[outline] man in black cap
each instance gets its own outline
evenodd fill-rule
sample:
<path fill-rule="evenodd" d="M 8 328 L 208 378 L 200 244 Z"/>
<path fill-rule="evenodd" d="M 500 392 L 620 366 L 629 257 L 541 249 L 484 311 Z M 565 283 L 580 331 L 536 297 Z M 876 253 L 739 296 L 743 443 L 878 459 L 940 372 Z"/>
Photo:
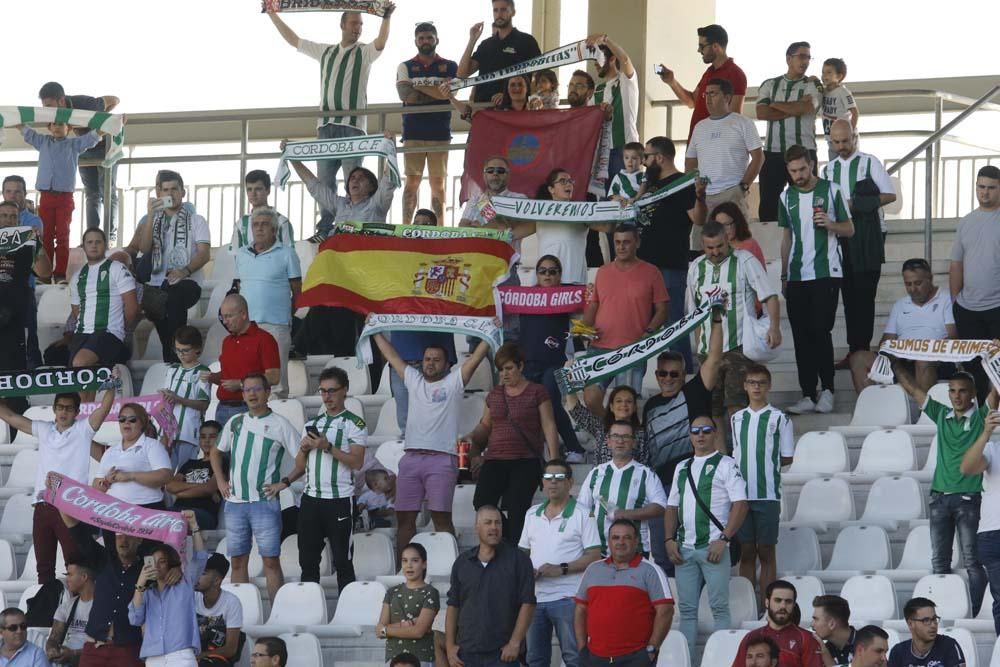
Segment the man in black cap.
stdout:
<path fill-rule="evenodd" d="M 204 570 L 196 584 L 195 604 L 201 638 L 201 652 L 198 663 L 200 667 L 232 667 L 238 661 L 245 638 L 241 631 L 243 623 L 242 606 L 238 597 L 229 591 L 222 590 L 221 585 L 229 570 L 229 562 L 222 553 L 214 553 L 208 560 Z"/>

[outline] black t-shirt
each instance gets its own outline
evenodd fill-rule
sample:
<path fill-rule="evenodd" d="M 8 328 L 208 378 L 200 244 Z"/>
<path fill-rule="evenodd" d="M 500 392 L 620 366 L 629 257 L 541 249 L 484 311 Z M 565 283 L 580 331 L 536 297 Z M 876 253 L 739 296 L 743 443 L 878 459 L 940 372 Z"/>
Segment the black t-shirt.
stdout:
<path fill-rule="evenodd" d="M 689 421 L 689 414 L 711 414 L 711 392 L 705 386 L 699 372 L 693 378 L 685 383 L 679 393 L 669 399 L 659 394 L 649 399 L 644 406 L 643 419 L 647 433 L 647 443 L 649 450 L 649 466 L 656 471 L 666 489 L 670 489 L 676 465 L 694 454 L 690 440 Z"/>
<path fill-rule="evenodd" d="M 25 246 L 14 252 L 0 255 L 0 291 L 3 295 L 0 305 L 0 329 L 5 329 L 9 327 L 24 327 L 24 322 L 29 294 L 28 280 L 31 274 L 35 256 L 35 247 Z"/>
<path fill-rule="evenodd" d="M 533 315 L 521 314 L 519 318 L 520 324 L 519 343 L 524 353 L 526 361 L 537 364 L 547 368 L 564 366 L 566 359 L 567 339 L 569 328 L 569 314 Z"/>
<path fill-rule="evenodd" d="M 686 270 L 688 266 L 688 255 L 690 247 L 690 235 L 692 223 L 687 211 L 695 207 L 696 200 L 694 187 L 688 187 L 670 197 L 655 204 L 650 217 L 645 219 L 641 216 L 638 221 L 641 243 L 637 252 L 638 257 L 662 269 L 671 269 Z M 650 185 L 650 192 L 665 186 L 684 175 L 679 172 Z"/>
<path fill-rule="evenodd" d="M 915 656 L 912 650 L 912 640 L 907 640 L 895 645 L 890 652 L 888 660 L 888 667 L 957 667 L 966 663 L 963 651 L 955 639 L 945 635 L 938 635 L 933 646 L 926 656 L 921 658 Z"/>
<path fill-rule="evenodd" d="M 848 665 L 852 663 L 856 637 L 856 629 L 851 625 L 849 639 L 844 646 L 838 650 L 836 646 L 830 641 L 824 641 L 825 647 L 832 657 L 835 666 Z"/>
<path fill-rule="evenodd" d="M 494 35 L 481 42 L 471 57 L 479 64 L 478 75 L 488 74 L 540 55 L 541 51 L 535 38 L 529 33 L 524 33 L 514 28 L 505 39 L 501 39 Z M 473 102 L 488 102 L 496 93 L 503 92 L 506 81 L 504 80 L 476 85 L 474 93 Z"/>
<path fill-rule="evenodd" d="M 104 97 L 94 97 L 86 95 L 66 95 L 67 106 L 71 108 L 89 111 L 105 111 Z M 107 142 L 107 138 L 103 137 L 97 145 L 86 152 L 100 155 L 106 152 Z M 91 130 L 88 128 L 76 128 L 74 132 L 78 135 L 87 134 Z"/>
<path fill-rule="evenodd" d="M 191 459 L 180 466 L 177 473 L 184 476 L 185 482 L 196 484 L 205 483 L 214 476 L 209 460 L 200 459 Z M 184 509 L 202 509 L 214 515 L 218 513 L 220 503 L 214 501 L 212 496 L 204 496 L 196 498 L 181 498 L 176 501 L 173 509 L 177 511 Z"/>

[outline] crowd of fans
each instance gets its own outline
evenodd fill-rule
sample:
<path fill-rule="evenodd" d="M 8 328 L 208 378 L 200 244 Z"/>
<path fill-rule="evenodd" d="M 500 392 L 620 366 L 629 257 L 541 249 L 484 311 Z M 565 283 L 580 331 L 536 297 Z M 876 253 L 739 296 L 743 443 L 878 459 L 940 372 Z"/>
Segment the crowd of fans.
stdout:
<path fill-rule="evenodd" d="M 232 568 L 230 581 L 246 584 L 252 544 L 260 552 L 269 599 L 282 585 L 281 539 L 297 532 L 302 582 L 319 582 L 323 550 L 329 546 L 339 591 L 355 581 L 351 535 L 362 513 L 368 526 L 393 525 L 403 582 L 387 592 L 374 634 L 385 640 L 389 665 L 491 667 L 521 659 L 533 667 L 551 664 L 553 630 L 567 666 L 655 663 L 675 610 L 665 574 L 674 577 L 680 628 L 694 657 L 697 637 L 699 592 L 705 587 L 715 629 L 730 628 L 729 579 L 733 568 L 756 585 L 767 623 L 744 638 L 733 667 L 887 664 L 888 635 L 878 626 L 850 627 L 848 601 L 830 594 L 799 603 L 776 558 L 783 469 L 794 457 L 793 414 L 834 411 L 834 369 L 849 368 L 858 392 L 869 383 L 876 297 L 887 239 L 883 208 L 897 196 L 880 159 L 857 149 L 859 115 L 838 57 L 823 62 L 821 79 L 811 76 L 808 42 L 795 42 L 785 51 L 786 71 L 760 84 L 755 117 L 767 123 L 764 142 L 743 110 L 747 77 L 727 53 L 727 33 L 713 24 L 696 31 L 702 61 L 709 66 L 694 89 L 687 89 L 661 64 L 657 74 L 693 113 L 682 172 L 673 140 L 663 136 L 641 139 L 637 127 L 639 78 L 627 52 L 605 33 L 586 40 L 604 53 L 597 79 L 580 69 L 568 81 L 569 107 L 600 104 L 612 132 L 607 198 L 629 204 L 698 170 L 697 185 L 666 199 L 635 224 L 503 223 L 486 219 L 474 201 L 461 212 L 461 226 L 509 229 L 512 244 L 534 234 L 539 242 L 533 285 L 587 283 L 588 267 L 597 269 L 581 319 L 598 332 L 589 353 L 607 352 L 635 342 L 689 313 L 720 288 L 728 297 L 690 338 L 654 360 L 658 393 L 644 401 L 642 364 L 579 395 L 560 393 L 554 373 L 585 348 L 569 335 L 569 315 L 522 315 L 503 322 L 507 341 L 490 361 L 500 383 L 489 391 L 477 426 L 459 432 L 463 396 L 489 349 L 484 341 L 463 358 L 451 334 L 399 332 L 373 336 L 389 375 L 404 452 L 395 474 L 366 458 L 366 421 L 344 405 L 350 392 L 348 373 L 331 366 L 318 377 L 323 410 L 300 430 L 267 406 L 270 398 L 287 395 L 289 358 L 320 351 L 313 342 L 336 329 L 340 347 L 353 352 L 359 316 L 339 308 L 313 308 L 304 326 L 293 317 L 303 281 L 291 223 L 269 204 L 270 174 L 256 169 L 244 177 L 251 212 L 236 222 L 231 242 L 235 279 L 218 316 L 227 331 L 213 372 L 200 359 L 205 341 L 187 311 L 202 298 L 202 269 L 211 260 L 207 221 L 187 202 L 181 173 L 162 169 L 156 177 L 154 196 L 124 251 L 109 253 L 110 237 L 99 226 L 103 181 L 115 170 L 79 168 L 87 192 L 88 224 L 81 240 L 87 262 L 67 276 L 69 218 L 78 159 L 100 149 L 101 138 L 85 129 L 52 123 L 48 135 L 22 128 L 25 139 L 39 151 L 37 207 L 27 200 L 25 178 L 11 175 L 3 181 L 0 227 L 33 226 L 45 252 L 23 249 L 0 257 L 0 280 L 8 289 L 0 306 L 0 362 L 4 370 L 34 368 L 44 361 L 73 367 L 111 366 L 130 360 L 133 330 L 142 317 L 150 319 L 170 365 L 160 395 L 173 406 L 178 428 L 174 438 L 157 437 L 155 423 L 140 403 L 125 403 L 118 412 L 120 440 L 93 442 L 112 406 L 112 390 L 85 419 L 80 405 L 94 394 L 57 393 L 53 423 L 25 418 L 22 397 L 0 403 L 0 419 L 39 442 L 36 495 L 61 476 L 88 481 L 117 500 L 183 512 L 193 543 L 193 555 L 105 530 L 101 543 L 89 528 L 40 500 L 32 522 L 39 583 L 62 591 L 55 575 L 58 543 L 66 560 L 65 593 L 51 609 L 52 629 L 44 648 L 27 643 L 25 613 L 15 608 L 0 611 L 0 665 L 233 665 L 245 647 L 240 600 L 220 587 Z M 949 573 L 956 532 L 977 614 L 988 584 L 1000 601 L 996 393 L 977 364 L 959 370 L 933 361 L 895 364 L 899 382 L 937 427 L 938 450 L 929 506 L 933 573 Z M 540 54 L 536 39 L 514 27 L 514 0 L 493 0 L 492 34 L 480 43 L 483 23 L 472 27 L 458 63 L 437 55 L 437 28 L 424 21 L 413 30 L 417 55 L 398 66 L 397 90 L 403 106 L 440 106 L 440 113 L 404 114 L 404 219 L 436 225 L 443 218 L 451 106 L 471 115 L 484 104 L 521 114 L 560 106 L 557 76 L 550 70 L 477 86 L 469 101 L 455 100 L 447 80 L 489 73 Z M 882 339 L 1000 338 L 1000 169 L 985 166 L 977 175 L 978 208 L 961 221 L 951 257 L 949 290 L 934 286 L 932 265 L 919 257 L 901 267 L 906 293 L 893 307 Z M 362 43 L 363 15 L 344 12 L 339 44 L 300 39 L 274 11 L 268 15 L 281 35 L 295 49 L 321 63 L 320 139 L 363 135 L 369 71 L 389 39 L 393 3 L 387 3 L 377 38 Z M 380 179 L 357 161 L 320 161 L 316 176 L 303 163 L 292 162 L 323 212 L 311 241 L 322 241 L 339 221 L 384 222 L 395 192 L 387 171 Z M 440 592 L 427 581 L 428 552 L 413 540 L 420 511 L 428 511 L 434 530 L 453 534 L 453 495 L 461 474 L 475 479 L 476 545 L 454 561 L 442 625 Z M 938 632 L 931 599 L 912 598 L 903 611 L 913 637 L 893 648 L 888 664 L 964 665 L 960 647 Z M 34 280 L 65 282 L 72 296 L 65 336 L 48 350 L 38 350 Z M 580 199 L 571 174 L 554 168 L 534 194 L 508 190 L 511 165 L 503 156 L 491 156 L 481 165 L 486 194 L 558 200 Z M 790 322 L 801 398 L 783 410 L 769 401 L 773 375 L 760 359 L 781 346 L 783 314 Z M 759 219 L 781 227 L 780 296 L 768 277 L 761 245 L 751 237 L 749 192 L 759 182 Z M 41 104 L 110 111 L 118 98 L 68 95 L 57 82 L 40 89 Z M 261 637 L 248 649 L 252 665 L 285 665 L 287 651 L 281 638 Z M 849 356 L 835 360 L 832 333 L 838 301 L 843 294 Z M 224 515 L 228 557 L 206 551 L 201 532 L 215 529 Z M 278 495 L 296 485 L 297 521 L 284 520 Z M 471 443 L 468 472 L 456 466 L 456 441 Z M 419 209 L 418 192 L 426 165 L 431 193 L 429 209 Z M 929 389 L 944 378 L 950 406 L 931 399 Z M 818 172 L 818 118 L 830 161 Z M 592 463 L 575 496 L 574 463 Z M 802 611 L 812 604 L 812 634 L 800 627 Z M 590 433 L 594 449 L 581 447 L 579 433 Z M 204 419 L 215 390 L 215 420 Z M 609 233 L 607 262 L 600 235 Z"/>

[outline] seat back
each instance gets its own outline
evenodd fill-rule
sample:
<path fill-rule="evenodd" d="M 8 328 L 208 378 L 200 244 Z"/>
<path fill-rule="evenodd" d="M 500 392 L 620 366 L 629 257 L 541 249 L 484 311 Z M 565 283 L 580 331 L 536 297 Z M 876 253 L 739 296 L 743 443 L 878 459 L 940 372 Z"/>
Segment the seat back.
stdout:
<path fill-rule="evenodd" d="M 321 644 L 317 637 L 308 633 L 284 633 L 278 636 L 285 642 L 288 653 L 288 660 L 285 667 L 322 667 L 324 663 Z"/>
<path fill-rule="evenodd" d="M 924 524 L 913 527 L 907 536 L 897 569 L 904 570 L 922 570 L 931 571 L 931 555 L 932 551 L 929 525 Z M 960 551 L 956 542 L 953 546 L 951 568 L 957 568 L 959 564 L 959 557 Z"/>
<path fill-rule="evenodd" d="M 326 623 L 327 617 L 325 593 L 319 583 L 311 582 L 294 582 L 284 584 L 278 591 L 272 604 L 271 612 L 267 622 L 268 625 L 280 624 L 285 625 L 320 625 Z"/>
<path fill-rule="evenodd" d="M 0 539 L 0 581 L 9 581 L 14 579 L 16 574 L 16 563 L 14 550 L 12 544 L 6 540 Z"/>
<path fill-rule="evenodd" d="M 25 563 L 20 578 L 21 581 L 36 581 L 38 577 L 36 554 L 34 544 L 29 549 L 25 559 Z M 57 544 L 57 548 L 55 568 L 56 576 L 60 577 L 65 570 L 65 561 L 61 545 Z"/>
<path fill-rule="evenodd" d="M 872 385 L 864 389 L 857 399 L 851 422 L 851 426 L 870 426 L 893 427 L 909 423 L 909 407 L 907 395 L 899 385 Z"/>
<path fill-rule="evenodd" d="M 795 454 L 788 472 L 797 473 L 833 474 L 848 471 L 850 462 L 847 444 L 842 433 L 831 431 L 807 432 L 800 437 L 795 447 Z"/>
<path fill-rule="evenodd" d="M 748 579 L 738 576 L 729 578 L 729 595 L 728 600 L 732 626 L 741 627 L 744 621 L 758 620 L 756 597 L 753 586 Z M 715 625 L 706 587 L 702 589 L 699 602 L 698 617 L 698 627 L 700 632 L 707 633 L 711 632 Z"/>
<path fill-rule="evenodd" d="M 866 436 L 861 450 L 855 472 L 862 473 L 897 473 L 916 469 L 916 457 L 911 435 L 908 432 L 896 429 L 886 429 L 872 432 Z"/>
<path fill-rule="evenodd" d="M 36 472 L 39 464 L 39 454 L 38 450 L 32 449 L 24 449 L 17 452 L 11 465 L 11 468 L 4 486 L 10 488 L 18 488 L 33 489 L 35 481 Z M 90 480 L 79 480 L 85 483 Z"/>
<path fill-rule="evenodd" d="M 418 533 L 414 536 L 413 541 L 423 545 L 427 552 L 427 576 L 450 577 L 452 566 L 458 554 L 458 542 L 453 534 L 441 532 L 431 532 L 429 533 Z"/>
<path fill-rule="evenodd" d="M 856 570 L 867 572 L 890 567 L 891 549 L 889 539 L 884 529 L 878 526 L 863 525 L 846 527 L 838 534 L 827 570 Z"/>
<path fill-rule="evenodd" d="M 28 609 L 28 601 L 36 595 L 41 588 L 41 584 L 36 583 L 27 587 L 21 594 L 17 607 L 26 613 Z"/>
<path fill-rule="evenodd" d="M 263 620 L 263 607 L 262 598 L 259 590 L 255 584 L 249 583 L 240 584 L 239 583 L 222 583 L 222 589 L 227 591 L 239 598 L 242 607 L 243 621 L 243 625 L 259 625 Z"/>
<path fill-rule="evenodd" d="M 34 499 L 33 493 L 29 492 L 14 495 L 9 498 L 4 507 L 3 513 L 0 517 L 0 535 L 32 535 L 33 511 L 31 506 Z"/>
<path fill-rule="evenodd" d="M 299 558 L 298 535 L 290 535 L 283 540 L 281 544 L 279 559 L 284 576 L 295 578 L 301 577 L 301 569 Z M 329 550 L 325 545 L 321 552 L 319 571 L 320 576 L 328 576 L 331 572 L 331 560 Z M 294 497 L 290 498 L 291 506 L 294 506 Z M 291 490 L 285 488 L 282 493 Z"/>
<path fill-rule="evenodd" d="M 400 431 L 397 423 L 396 402 L 394 398 L 390 398 L 383 403 L 380 409 L 375 427 L 371 434 L 375 436 L 395 438 L 399 437 Z"/>
<path fill-rule="evenodd" d="M 670 630 L 664 641 L 661 645 L 656 667 L 691 667 L 691 660 L 688 647 L 687 642 L 683 634 L 678 630 Z"/>
<path fill-rule="evenodd" d="M 471 394 L 463 397 L 459 417 L 459 434 L 471 433 L 481 419 L 483 415 L 486 405 L 483 396 L 476 394 Z"/>
<path fill-rule="evenodd" d="M 349 625 L 372 626 L 377 625 L 386 591 L 386 587 L 379 582 L 371 581 L 355 581 L 350 584 L 340 591 L 334 616 L 331 625 Z"/>
<path fill-rule="evenodd" d="M 268 407 L 277 414 L 284 417 L 291 423 L 295 430 L 300 432 L 304 429 L 305 421 L 305 417 L 302 404 L 296 399 L 272 399 L 268 401 Z"/>
<path fill-rule="evenodd" d="M 373 580 L 378 576 L 393 575 L 395 571 L 395 553 L 394 546 L 388 535 L 380 532 L 355 533 L 353 537 L 354 556 L 353 560 L 357 580 Z M 428 564 L 432 562 L 428 553 Z"/>
<path fill-rule="evenodd" d="M 782 576 L 781 578 L 794 586 L 796 591 L 796 598 L 802 601 L 806 601 L 805 605 L 807 609 L 815 597 L 825 595 L 825 587 L 822 581 L 814 576 L 804 575 L 802 576 Z M 809 628 L 811 625 L 811 614 L 802 614 L 802 618 L 799 625 L 804 628 Z"/>
<path fill-rule="evenodd" d="M 804 573 L 812 570 L 816 570 L 822 567 L 820 546 L 817 534 L 813 528 L 802 526 L 781 526 L 779 530 L 779 537 L 777 545 L 777 556 L 778 569 L 783 572 Z"/>
<path fill-rule="evenodd" d="M 404 453 L 404 440 L 389 440 L 379 445 L 375 452 L 375 457 L 378 462 L 382 464 L 385 468 L 398 475 L 399 469 L 399 463 Z"/>
<path fill-rule="evenodd" d="M 905 521 L 923 518 L 924 514 L 924 498 L 917 480 L 911 477 L 889 476 L 877 479 L 869 491 L 862 520 L 878 521 L 882 520 Z"/>
<path fill-rule="evenodd" d="M 969 616 L 971 605 L 969 591 L 964 579 L 956 574 L 929 574 L 918 581 L 914 588 L 913 597 L 924 597 L 934 601 L 937 615 L 946 620 L 964 619 Z"/>
<path fill-rule="evenodd" d="M 731 665 L 735 660 L 741 640 L 749 631 L 738 629 L 727 629 L 714 631 L 707 639 L 704 649 L 701 664 L 705 665 L 720 666 Z"/>
<path fill-rule="evenodd" d="M 455 489 L 453 501 L 453 510 L 452 517 L 454 528 L 464 528 L 469 529 L 475 527 L 475 511 L 473 502 L 476 486 L 475 484 L 458 484 Z"/>
<path fill-rule="evenodd" d="M 855 519 L 855 511 L 853 497 L 848 482 L 840 478 L 826 477 L 809 480 L 802 488 L 792 522 L 833 521 L 846 521 Z"/>
<path fill-rule="evenodd" d="M 168 365 L 163 362 L 152 364 L 146 371 L 140 389 L 140 395 L 148 395 L 156 392 L 156 391 L 165 387 L 165 382 L 168 370 Z M 157 358 L 162 358 L 162 355 L 158 355 Z"/>
<path fill-rule="evenodd" d="M 887 577 L 879 575 L 858 575 L 848 579 L 841 590 L 840 596 L 847 600 L 851 610 L 850 623 L 856 627 L 865 622 L 878 622 L 884 619 L 893 619 L 898 617 L 895 590 L 893 584 Z"/>
<path fill-rule="evenodd" d="M 39 325 L 54 324 L 65 325 L 71 311 L 70 294 L 68 285 L 53 285 L 45 288 L 40 297 L 37 304 L 37 320 Z"/>
<path fill-rule="evenodd" d="M 391 383 L 389 375 L 391 371 L 391 364 L 385 364 L 381 373 L 377 389 L 374 393 L 381 396 L 391 396 Z"/>
<path fill-rule="evenodd" d="M 946 405 L 950 405 L 948 394 L 948 382 L 938 382 L 929 389 L 927 393 L 929 397 L 940 403 Z M 922 425 L 933 425 L 934 423 L 921 409 L 920 415 L 916 423 Z"/>
<path fill-rule="evenodd" d="M 965 667 L 978 667 L 978 648 L 973 634 L 967 628 L 949 627 L 944 627 L 939 629 L 939 634 L 948 636 L 955 640 L 960 646 L 965 657 Z"/>
<path fill-rule="evenodd" d="M 228 332 L 220 321 L 216 321 L 212 323 L 205 337 L 203 349 L 200 359 L 203 364 L 210 365 L 220 359 L 222 343 Z"/>

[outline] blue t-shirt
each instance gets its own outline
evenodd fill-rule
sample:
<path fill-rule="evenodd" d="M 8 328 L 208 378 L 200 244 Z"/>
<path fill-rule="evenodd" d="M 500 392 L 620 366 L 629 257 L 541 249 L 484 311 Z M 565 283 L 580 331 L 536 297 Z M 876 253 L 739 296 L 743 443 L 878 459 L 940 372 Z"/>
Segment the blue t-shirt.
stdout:
<path fill-rule="evenodd" d="M 906 640 L 894 646 L 890 652 L 888 660 L 888 667 L 957 667 L 966 663 L 963 652 L 957 641 L 947 635 L 938 635 L 933 646 L 927 655 L 921 658 L 914 655 L 912 649 L 912 640 Z"/>
<path fill-rule="evenodd" d="M 250 318 L 259 324 L 290 325 L 292 313 L 292 298 L 289 280 L 301 279 L 300 263 L 297 255 L 291 247 L 276 243 L 261 253 L 255 253 L 253 244 L 241 248 L 235 255 L 236 276 L 240 281 L 240 292 L 247 301 Z"/>
<path fill-rule="evenodd" d="M 404 104 L 404 106 L 423 106 L 438 105 L 446 109 L 439 113 L 403 114 L 403 131 L 402 138 L 404 142 L 408 140 L 450 141 L 451 137 L 450 125 L 451 121 L 450 103 L 446 100 L 435 100 L 430 102 L 415 104 Z M 397 82 L 416 79 L 440 79 L 441 82 L 457 76 L 457 63 L 436 56 L 429 64 L 425 65 L 416 57 L 401 64 L 397 74 Z"/>
<path fill-rule="evenodd" d="M 449 364 L 455 364 L 457 360 L 453 334 L 438 332 L 427 332 L 393 331 L 390 336 L 390 342 L 403 360 L 407 362 L 415 362 L 422 361 L 425 348 L 431 345 L 441 346 L 447 351 Z"/>

